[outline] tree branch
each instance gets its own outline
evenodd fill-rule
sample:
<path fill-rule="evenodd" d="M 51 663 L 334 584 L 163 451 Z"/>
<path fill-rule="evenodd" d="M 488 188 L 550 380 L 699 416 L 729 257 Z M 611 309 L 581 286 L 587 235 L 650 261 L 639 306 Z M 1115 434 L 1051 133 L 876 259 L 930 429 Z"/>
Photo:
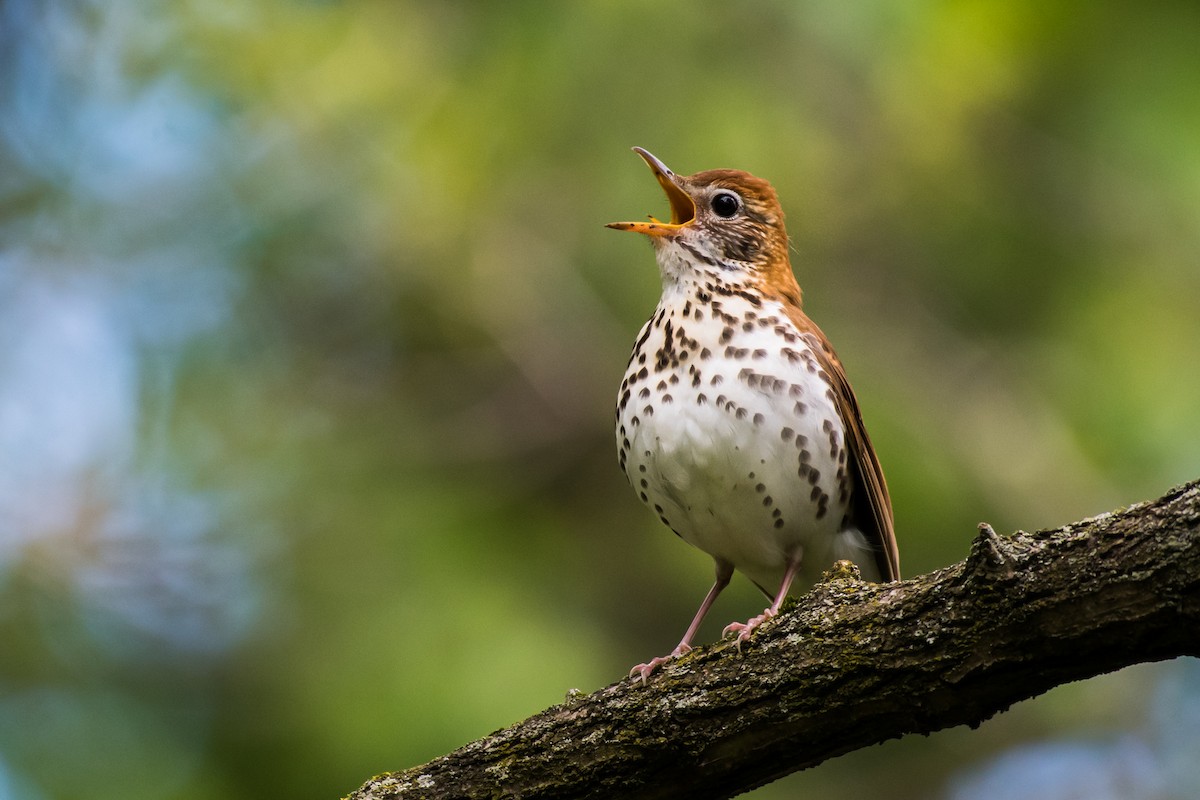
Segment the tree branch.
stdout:
<path fill-rule="evenodd" d="M 552 708 L 419 767 L 377 777 L 350 796 L 354 800 L 414 798 L 624 798 L 729 797 L 846 752 L 910 733 L 925 733 L 962 724 L 975 725 L 1015 703 L 1059 685 L 1138 663 L 1200 653 L 1200 481 L 1173 490 L 1161 499 L 1052 530 L 1002 538 L 984 524 L 964 562 L 909 580 L 885 585 L 863 583 L 844 561 L 814 590 L 756 633 L 741 655 L 729 641 L 700 648 L 665 667 L 644 686 L 625 680 Z"/>

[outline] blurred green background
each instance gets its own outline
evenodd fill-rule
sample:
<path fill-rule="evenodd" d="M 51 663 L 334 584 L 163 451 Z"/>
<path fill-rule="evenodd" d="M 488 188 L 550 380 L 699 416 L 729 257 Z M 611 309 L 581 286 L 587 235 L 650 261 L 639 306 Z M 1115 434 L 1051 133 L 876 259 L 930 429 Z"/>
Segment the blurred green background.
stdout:
<path fill-rule="evenodd" d="M 658 275 L 646 243 L 602 224 L 666 211 L 665 198 L 629 146 L 646 146 L 681 173 L 735 166 L 771 179 L 782 196 L 807 305 L 845 360 L 893 491 L 904 572 L 910 576 L 962 559 L 981 519 L 1004 531 L 1050 527 L 1153 496 L 1200 474 L 1200 5 L 986 0 L 955 2 L 524 2 L 7 0 L 0 16 L 0 798 L 334 798 L 374 774 L 417 764 L 562 700 L 568 689 L 596 690 L 674 644 L 712 579 L 709 558 L 677 541 L 636 500 L 616 466 L 611 410 L 630 345 L 657 300 Z M 1177 660 L 1062 688 L 980 726 L 868 748 L 759 790 L 754 797 L 1185 798 L 1200 796 L 1200 668 Z M 761 610 L 761 597 L 736 580 L 700 637 Z"/>

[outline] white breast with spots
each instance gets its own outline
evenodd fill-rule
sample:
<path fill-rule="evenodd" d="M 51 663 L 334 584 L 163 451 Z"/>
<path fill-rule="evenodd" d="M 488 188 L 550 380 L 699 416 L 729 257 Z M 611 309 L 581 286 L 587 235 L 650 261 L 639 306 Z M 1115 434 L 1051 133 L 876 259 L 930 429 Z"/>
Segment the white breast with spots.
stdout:
<path fill-rule="evenodd" d="M 767 592 L 775 593 L 790 555 L 803 554 L 805 583 L 814 580 L 839 557 L 867 563 L 865 539 L 846 523 L 849 486 L 843 426 L 826 377 L 812 354 L 810 340 L 799 334 L 777 302 L 755 303 L 738 295 L 699 295 L 663 302 L 641 332 L 617 401 L 617 439 L 621 464 L 639 498 L 684 540 L 743 572 Z"/>

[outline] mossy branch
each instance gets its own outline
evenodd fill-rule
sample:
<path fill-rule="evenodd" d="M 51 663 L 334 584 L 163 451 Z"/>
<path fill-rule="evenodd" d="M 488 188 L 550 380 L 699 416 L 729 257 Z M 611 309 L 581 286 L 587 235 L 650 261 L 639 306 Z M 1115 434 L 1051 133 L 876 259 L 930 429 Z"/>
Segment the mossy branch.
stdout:
<path fill-rule="evenodd" d="M 374 778 L 351 796 L 354 800 L 414 798 L 726 798 L 840 754 L 903 735 L 977 723 L 1057 685 L 1140 663 L 1200 653 L 1200 481 L 1149 502 L 1053 530 L 1002 538 L 984 524 L 964 562 L 909 580 L 885 585 L 863 583 L 845 561 L 791 609 L 759 630 L 741 654 L 727 641 L 703 647 L 666 666 L 645 686 L 625 680 L 552 708 L 419 767 Z"/>

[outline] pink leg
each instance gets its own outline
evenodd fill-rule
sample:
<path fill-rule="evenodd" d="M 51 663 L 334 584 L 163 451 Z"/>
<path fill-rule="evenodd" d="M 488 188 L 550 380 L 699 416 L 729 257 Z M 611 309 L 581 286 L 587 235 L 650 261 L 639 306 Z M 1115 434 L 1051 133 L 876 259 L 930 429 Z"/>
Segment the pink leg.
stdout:
<path fill-rule="evenodd" d="M 733 633 L 737 633 L 737 645 L 740 652 L 742 643 L 748 640 L 756 628 L 766 621 L 776 616 L 789 591 L 801 564 L 801 559 L 798 555 L 789 562 L 781 583 L 780 588 L 771 605 L 761 614 L 744 623 L 735 622 L 726 627 L 723 632 L 723 636 Z"/>
<path fill-rule="evenodd" d="M 657 657 L 646 663 L 640 664 L 631 669 L 629 675 L 631 679 L 640 678 L 644 684 L 653 671 L 671 659 L 688 652 L 692 649 L 691 642 L 695 636 L 702 621 L 721 592 L 729 583 L 733 570 L 732 565 L 717 561 L 716 580 L 706 596 L 679 644 L 668 656 Z"/>

